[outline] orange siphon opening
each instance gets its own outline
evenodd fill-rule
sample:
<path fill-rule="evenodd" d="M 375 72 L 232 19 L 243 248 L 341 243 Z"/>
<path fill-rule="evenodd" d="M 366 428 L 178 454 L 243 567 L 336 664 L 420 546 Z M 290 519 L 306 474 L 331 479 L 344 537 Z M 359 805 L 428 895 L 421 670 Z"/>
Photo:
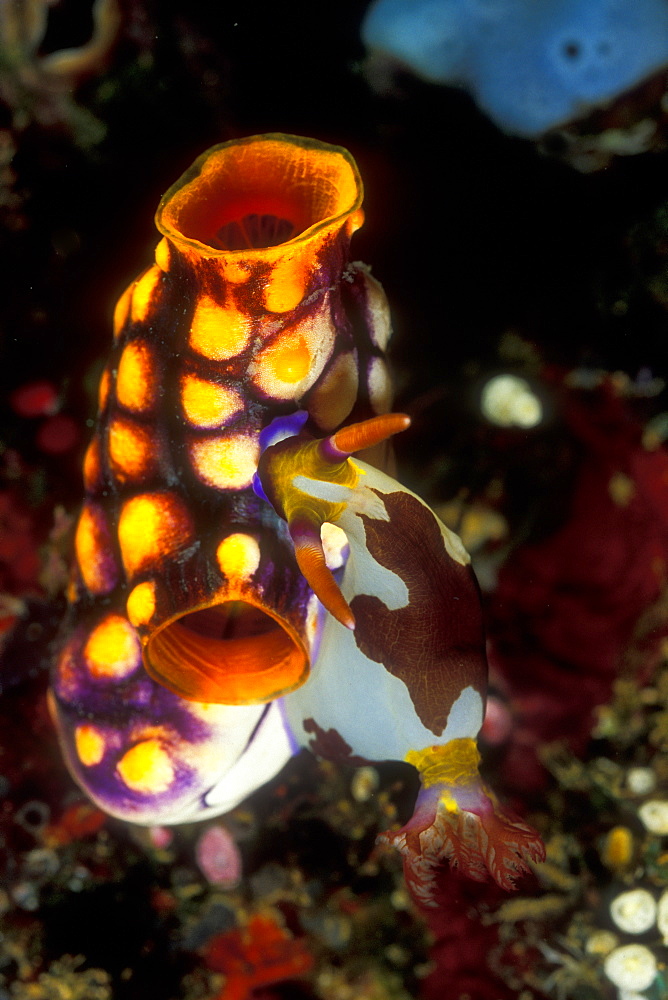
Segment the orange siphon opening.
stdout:
<path fill-rule="evenodd" d="M 163 627 L 149 639 L 144 655 L 146 669 L 154 679 L 181 697 L 207 703 L 237 705 L 267 702 L 298 687 L 305 680 L 309 667 L 308 655 L 300 639 L 289 627 L 260 608 L 244 601 L 234 600 L 191 612 Z"/>
<path fill-rule="evenodd" d="M 354 160 L 344 149 L 304 138 L 279 134 L 269 134 L 223 143 L 205 152 L 162 198 L 156 217 L 157 226 L 164 235 L 178 242 L 199 243 L 220 251 L 239 251 L 277 246 L 299 237 L 313 227 L 340 226 L 343 219 L 360 208 L 363 194 L 362 185 Z"/>

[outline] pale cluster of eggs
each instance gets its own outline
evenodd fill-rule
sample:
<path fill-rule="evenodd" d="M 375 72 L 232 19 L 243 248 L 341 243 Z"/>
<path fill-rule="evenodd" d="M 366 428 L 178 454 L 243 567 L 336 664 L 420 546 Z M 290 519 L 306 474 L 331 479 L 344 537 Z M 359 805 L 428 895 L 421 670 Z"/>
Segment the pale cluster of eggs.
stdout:
<path fill-rule="evenodd" d="M 609 903 L 609 916 L 616 928 L 625 935 L 648 935 L 648 943 L 619 943 L 618 935 L 611 931 L 598 931 L 589 939 L 587 951 L 604 955 L 603 970 L 607 979 L 618 989 L 618 1000 L 648 1000 L 645 991 L 655 986 L 663 966 L 657 958 L 655 944 L 668 945 L 668 888 L 659 893 L 643 887 L 635 887 L 617 894 Z M 668 802 L 657 798 L 648 798 L 638 808 L 638 816 L 648 834 L 660 837 L 668 834 Z M 656 790 L 656 775 L 650 767 L 633 767 L 626 773 L 627 789 L 635 796 L 650 796 Z"/>
<path fill-rule="evenodd" d="M 594 933 L 587 943 L 587 951 L 591 954 L 604 955 L 603 970 L 607 978 L 618 990 L 618 1000 L 647 1000 L 643 992 L 654 985 L 661 966 L 651 945 L 640 943 L 620 944 L 618 936 L 612 931 L 601 930 Z M 609 908 L 610 917 L 618 930 L 627 935 L 643 935 L 651 932 L 660 938 L 663 945 L 668 945 L 668 888 L 657 898 L 648 889 L 634 888 L 618 894 L 611 902 Z"/>

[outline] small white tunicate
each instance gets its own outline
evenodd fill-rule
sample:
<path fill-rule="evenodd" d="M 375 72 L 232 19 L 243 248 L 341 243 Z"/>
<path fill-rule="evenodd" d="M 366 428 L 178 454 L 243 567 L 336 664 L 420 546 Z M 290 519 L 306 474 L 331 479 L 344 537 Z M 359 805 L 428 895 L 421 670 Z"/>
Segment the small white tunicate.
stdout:
<path fill-rule="evenodd" d="M 623 893 L 616 897 L 610 905 L 610 913 L 613 921 L 622 931 L 633 934 L 642 934 L 651 928 L 656 921 L 657 906 L 653 896 L 646 889 L 635 889 Z"/>
<path fill-rule="evenodd" d="M 662 836 L 668 835 L 668 801 L 655 800 L 651 800 L 644 803 L 639 809 L 639 817 L 649 832 Z"/>
<path fill-rule="evenodd" d="M 619 947 L 608 955 L 604 963 L 604 971 L 609 980 L 620 989 L 639 991 L 646 989 L 653 983 L 657 973 L 657 965 L 655 957 L 651 951 L 643 945 L 633 944 Z"/>
<path fill-rule="evenodd" d="M 379 775 L 375 768 L 368 766 L 364 766 L 357 769 L 353 776 L 351 783 L 351 793 L 354 800 L 361 803 L 368 801 L 375 793 L 378 789 L 379 785 Z"/>
<path fill-rule="evenodd" d="M 657 926 L 663 938 L 664 945 L 668 946 L 668 889 L 662 893 L 657 905 Z"/>
<path fill-rule="evenodd" d="M 483 415 L 493 423 L 505 427 L 531 428 L 540 423 L 543 415 L 542 404 L 525 379 L 509 374 L 501 374 L 493 377 L 483 387 L 481 397 L 481 407 Z"/>
<path fill-rule="evenodd" d="M 618 937 L 613 932 L 606 930 L 597 930 L 587 939 L 585 949 L 587 954 L 600 956 L 609 954 L 618 944 Z"/>
<path fill-rule="evenodd" d="M 633 767 L 627 773 L 627 785 L 630 791 L 636 795 L 643 795 L 652 792 L 656 786 L 656 777 L 654 771 L 648 767 Z"/>

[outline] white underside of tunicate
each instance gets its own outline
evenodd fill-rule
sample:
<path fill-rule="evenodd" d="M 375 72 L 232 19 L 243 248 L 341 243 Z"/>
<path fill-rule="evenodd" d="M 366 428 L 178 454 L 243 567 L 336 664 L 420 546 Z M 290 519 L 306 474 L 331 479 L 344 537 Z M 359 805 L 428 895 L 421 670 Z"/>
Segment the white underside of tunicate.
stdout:
<path fill-rule="evenodd" d="M 202 807 L 197 815 L 197 819 L 215 816 L 235 808 L 249 795 L 275 776 L 294 753 L 295 745 L 287 729 L 280 703 L 276 701 L 269 705 L 261 722 L 241 756 L 219 782 L 205 795 Z"/>

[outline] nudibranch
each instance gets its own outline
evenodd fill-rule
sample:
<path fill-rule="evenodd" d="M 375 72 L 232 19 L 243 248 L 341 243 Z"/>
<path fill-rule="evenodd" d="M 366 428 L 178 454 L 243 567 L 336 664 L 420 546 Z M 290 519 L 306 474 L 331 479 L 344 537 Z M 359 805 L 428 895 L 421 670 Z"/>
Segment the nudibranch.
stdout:
<path fill-rule="evenodd" d="M 421 500 L 353 452 L 381 464 L 386 442 L 408 419 L 390 412 L 391 394 L 384 353 L 390 331 L 387 299 L 364 265 L 349 262 L 349 239 L 363 221 L 361 181 L 354 161 L 344 149 L 299 137 L 271 134 L 223 143 L 204 154 L 163 197 L 155 219 L 161 235 L 153 263 L 124 293 L 115 309 L 113 349 L 100 386 L 98 423 L 84 460 L 85 499 L 77 524 L 68 611 L 53 672 L 51 703 L 66 761 L 75 779 L 101 808 L 132 823 L 163 824 L 202 819 L 229 810 L 276 774 L 301 744 L 329 756 L 406 760 L 418 769 L 424 785 L 413 820 L 388 838 L 404 852 L 408 877 L 423 899 L 428 896 L 435 866 L 448 856 L 477 879 L 488 871 L 504 886 L 543 850 L 536 834 L 501 809 L 478 779 L 476 739 L 483 715 L 486 668 L 479 599 L 466 552 Z"/>
<path fill-rule="evenodd" d="M 403 759 L 417 768 L 422 784 L 414 815 L 403 829 L 380 838 L 402 851 L 406 878 L 417 899 L 428 905 L 433 897 L 438 866 L 448 859 L 474 879 L 484 880 L 490 873 L 501 886 L 511 889 L 514 877 L 545 856 L 539 836 L 529 827 L 503 809 L 478 775 L 479 752 L 475 741 L 483 721 L 487 673 L 481 606 L 468 555 L 458 536 L 449 530 L 420 498 L 378 469 L 350 455 L 408 426 L 407 416 L 389 413 L 346 427 L 324 439 L 314 440 L 298 433 L 283 438 L 276 420 L 277 443 L 271 443 L 269 428 L 259 470 L 260 489 L 288 524 L 300 567 L 328 613 L 324 619 L 310 682 L 284 698 L 288 724 L 300 743 L 322 754 L 368 760 Z M 338 582 L 327 564 L 342 567 L 342 579 Z"/>

